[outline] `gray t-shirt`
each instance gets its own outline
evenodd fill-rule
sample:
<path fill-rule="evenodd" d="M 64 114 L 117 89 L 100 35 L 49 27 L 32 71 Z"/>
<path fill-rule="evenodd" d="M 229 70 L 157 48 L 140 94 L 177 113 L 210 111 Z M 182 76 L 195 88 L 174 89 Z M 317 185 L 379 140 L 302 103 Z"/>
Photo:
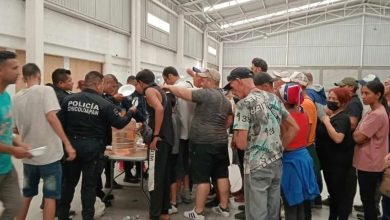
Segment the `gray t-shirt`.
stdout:
<path fill-rule="evenodd" d="M 191 142 L 202 144 L 209 144 L 228 143 L 228 135 L 226 125 L 226 120 L 228 116 L 233 114 L 232 111 L 231 104 L 227 98 L 224 95 L 220 89 L 199 89 L 192 91 L 192 101 L 196 103 L 195 111 L 191 126 L 189 138 Z"/>
<path fill-rule="evenodd" d="M 47 146 L 47 151 L 42 155 L 33 157 L 29 159 L 23 159 L 23 163 L 34 165 L 44 165 L 52 163 L 59 160 L 63 157 L 63 151 L 62 142 L 48 122 L 46 118 L 46 112 L 61 110 L 55 93 L 52 87 L 46 86 L 35 85 L 31 87 L 20 91 L 15 96 L 13 102 L 13 117 L 16 127 L 24 142 L 31 145 L 33 148 Z"/>

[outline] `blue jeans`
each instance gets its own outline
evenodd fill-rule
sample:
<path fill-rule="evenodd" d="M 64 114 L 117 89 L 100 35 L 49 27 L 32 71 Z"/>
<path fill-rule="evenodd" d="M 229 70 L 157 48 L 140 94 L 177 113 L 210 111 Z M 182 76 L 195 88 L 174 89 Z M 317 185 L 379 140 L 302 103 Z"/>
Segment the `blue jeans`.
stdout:
<path fill-rule="evenodd" d="M 245 205 L 246 209 L 245 211 L 247 220 L 279 220 L 280 201 L 281 195 L 280 189 L 282 169 L 282 160 L 277 160 L 266 167 L 254 170 L 249 173 L 251 174 L 245 174 L 244 179 Z"/>
<path fill-rule="evenodd" d="M 382 220 L 390 220 L 390 197 L 385 197 L 387 196 L 382 195 L 382 210 L 383 214 L 382 216 Z"/>
<path fill-rule="evenodd" d="M 76 151 L 76 159 L 72 161 L 64 161 L 64 175 L 62 195 L 59 208 L 58 219 L 61 220 L 69 220 L 69 213 L 70 205 L 73 199 L 75 188 L 78 182 L 82 173 L 81 202 L 82 200 L 82 216 L 83 220 L 93 220 L 95 209 L 94 211 L 94 206 L 96 198 L 96 184 L 97 180 L 96 176 L 98 171 L 98 162 L 103 156 L 102 150 L 104 147 L 103 141 L 92 138 L 78 138 L 74 139 L 71 139 L 72 144 Z"/>
<path fill-rule="evenodd" d="M 61 187 L 62 171 L 62 167 L 60 161 L 57 161 L 52 163 L 44 165 L 37 165 L 23 164 L 24 171 L 23 192 L 23 197 L 31 198 L 38 194 L 38 188 L 39 182 L 42 177 L 43 181 L 43 197 L 46 198 L 60 199 L 61 195 Z"/>

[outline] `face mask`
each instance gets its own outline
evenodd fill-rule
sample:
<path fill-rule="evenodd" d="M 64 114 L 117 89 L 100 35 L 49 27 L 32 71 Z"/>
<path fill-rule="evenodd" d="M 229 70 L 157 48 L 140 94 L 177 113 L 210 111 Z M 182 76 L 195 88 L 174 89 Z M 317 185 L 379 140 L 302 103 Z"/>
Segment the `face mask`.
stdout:
<path fill-rule="evenodd" d="M 327 101 L 327 105 L 328 109 L 332 110 L 333 111 L 337 111 L 335 110 L 339 109 L 338 103 L 336 102 L 331 101 Z"/>

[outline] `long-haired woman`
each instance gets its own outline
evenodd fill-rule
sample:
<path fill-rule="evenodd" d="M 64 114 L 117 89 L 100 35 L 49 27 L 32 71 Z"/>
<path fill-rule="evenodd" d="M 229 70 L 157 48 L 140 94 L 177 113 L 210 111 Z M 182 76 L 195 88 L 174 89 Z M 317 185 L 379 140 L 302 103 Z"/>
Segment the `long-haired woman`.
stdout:
<path fill-rule="evenodd" d="M 375 192 L 377 185 L 381 178 L 384 168 L 384 159 L 388 151 L 389 118 L 387 111 L 387 102 L 384 98 L 384 85 L 380 82 L 375 80 L 369 82 L 362 87 L 362 96 L 363 104 L 370 105 L 371 110 L 364 115 L 357 128 L 353 134 L 353 138 L 356 143 L 353 160 L 353 165 L 358 171 L 358 179 L 360 190 L 360 196 L 363 204 L 364 212 L 364 217 L 369 220 L 376 219 L 378 214 L 375 205 Z"/>

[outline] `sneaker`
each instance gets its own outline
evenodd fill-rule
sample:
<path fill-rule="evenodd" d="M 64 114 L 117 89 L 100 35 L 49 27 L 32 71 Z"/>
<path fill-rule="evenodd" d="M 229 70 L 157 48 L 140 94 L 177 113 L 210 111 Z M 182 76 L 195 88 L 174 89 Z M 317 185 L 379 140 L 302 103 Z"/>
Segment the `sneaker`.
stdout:
<path fill-rule="evenodd" d="M 171 202 L 170 208 L 168 210 L 168 214 L 170 215 L 178 213 L 177 205 L 176 204 L 172 204 Z"/>
<path fill-rule="evenodd" d="M 205 220 L 205 217 L 204 212 L 200 213 L 196 213 L 195 211 L 195 207 L 193 210 L 184 212 L 184 217 L 189 218 L 187 219 L 198 220 Z"/>
<path fill-rule="evenodd" d="M 322 205 L 329 206 L 330 202 L 330 198 L 329 197 L 326 199 L 322 200 Z"/>
<path fill-rule="evenodd" d="M 221 215 L 225 217 L 229 217 L 230 215 L 229 210 L 228 208 L 224 209 L 220 207 L 220 205 L 217 206 L 212 208 L 213 212 L 217 214 Z"/>
<path fill-rule="evenodd" d="M 245 211 L 241 211 L 243 212 L 240 212 L 234 215 L 235 219 L 239 219 L 244 220 L 246 219 Z"/>
<path fill-rule="evenodd" d="M 360 212 L 364 212 L 364 210 L 363 205 L 355 205 L 353 206 L 355 211 Z"/>
<path fill-rule="evenodd" d="M 126 177 L 122 180 L 125 182 L 129 183 L 136 184 L 140 183 L 140 179 L 135 177 Z"/>

